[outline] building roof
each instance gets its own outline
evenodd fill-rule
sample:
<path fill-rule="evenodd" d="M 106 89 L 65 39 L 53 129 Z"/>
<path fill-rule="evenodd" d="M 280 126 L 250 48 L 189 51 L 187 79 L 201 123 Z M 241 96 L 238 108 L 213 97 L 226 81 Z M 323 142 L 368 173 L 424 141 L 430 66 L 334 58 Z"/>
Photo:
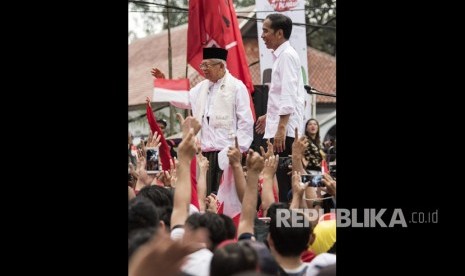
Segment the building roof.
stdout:
<path fill-rule="evenodd" d="M 128 67 L 129 73 L 128 102 L 129 108 L 137 108 L 145 104 L 145 97 L 152 97 L 153 89 L 153 78 L 150 73 L 151 68 L 156 67 L 160 69 L 168 78 L 168 31 L 165 30 L 160 33 L 148 36 L 144 38 L 136 40 L 129 45 Z M 311 86 L 320 92 L 336 94 L 336 61 L 335 57 L 308 46 L 307 51 L 308 58 L 309 78 Z M 187 24 L 171 28 L 172 68 L 172 78 L 182 78 L 186 77 L 186 65 L 187 67 L 187 76 L 190 80 L 191 86 L 192 87 L 204 78 L 189 65 L 186 64 L 187 42 Z M 251 38 L 243 34 L 243 41 L 252 78 L 253 84 L 260 84 L 260 69 L 259 63 L 254 63 L 259 61 L 258 38 L 256 35 Z M 317 103 L 335 103 L 337 99 L 333 97 L 317 96 Z M 241 32 L 249 31 L 255 29 L 250 27 L 246 28 L 242 27 Z M 244 12 L 252 10 L 254 6 L 246 7 Z M 248 19 L 239 19 L 240 26 L 246 25 L 242 21 Z M 244 15 L 244 13 L 237 11 L 238 15 Z"/>

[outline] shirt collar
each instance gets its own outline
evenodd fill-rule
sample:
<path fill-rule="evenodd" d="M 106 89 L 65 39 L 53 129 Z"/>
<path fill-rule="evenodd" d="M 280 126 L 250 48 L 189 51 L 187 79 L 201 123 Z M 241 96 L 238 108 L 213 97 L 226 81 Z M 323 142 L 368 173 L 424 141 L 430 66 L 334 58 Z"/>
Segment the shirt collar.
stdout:
<path fill-rule="evenodd" d="M 281 53 L 288 47 L 290 46 L 290 42 L 288 41 L 287 41 L 283 43 L 274 51 L 273 50 L 273 54 L 277 59 Z"/>

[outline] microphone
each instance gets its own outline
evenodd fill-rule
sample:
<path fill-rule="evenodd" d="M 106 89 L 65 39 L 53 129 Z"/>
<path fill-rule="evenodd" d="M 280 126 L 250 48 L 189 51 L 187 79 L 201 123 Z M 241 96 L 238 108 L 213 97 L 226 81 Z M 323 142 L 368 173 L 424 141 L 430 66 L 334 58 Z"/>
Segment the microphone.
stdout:
<path fill-rule="evenodd" d="M 314 89 L 309 85 L 304 85 L 304 87 L 309 95 L 310 94 L 311 94 Z"/>

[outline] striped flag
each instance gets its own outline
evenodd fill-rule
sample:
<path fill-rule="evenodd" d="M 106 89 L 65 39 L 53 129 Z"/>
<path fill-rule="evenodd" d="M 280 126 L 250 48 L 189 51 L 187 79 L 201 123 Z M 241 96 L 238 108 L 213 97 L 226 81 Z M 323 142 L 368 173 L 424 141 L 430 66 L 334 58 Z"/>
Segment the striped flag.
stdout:
<path fill-rule="evenodd" d="M 233 222 L 237 229 L 239 225 L 241 211 L 242 209 L 242 205 L 237 194 L 232 168 L 228 165 L 223 172 L 218 190 L 217 197 L 220 206 L 218 210 L 218 214 L 223 214 L 228 216 L 232 218 Z"/>
<path fill-rule="evenodd" d="M 231 217 L 237 229 L 239 224 L 240 216 L 242 208 L 242 205 L 237 193 L 236 188 L 233 171 L 229 163 L 229 159 L 227 156 L 228 147 L 218 153 L 218 164 L 219 168 L 223 170 L 223 172 L 218 190 L 217 197 L 218 201 L 220 205 L 218 210 L 218 214 L 224 214 Z"/>
<path fill-rule="evenodd" d="M 152 102 L 178 102 L 187 105 L 189 101 L 188 102 L 189 83 L 189 79 L 185 78 L 179 79 L 166 79 L 154 78 L 154 88 L 153 93 Z"/>

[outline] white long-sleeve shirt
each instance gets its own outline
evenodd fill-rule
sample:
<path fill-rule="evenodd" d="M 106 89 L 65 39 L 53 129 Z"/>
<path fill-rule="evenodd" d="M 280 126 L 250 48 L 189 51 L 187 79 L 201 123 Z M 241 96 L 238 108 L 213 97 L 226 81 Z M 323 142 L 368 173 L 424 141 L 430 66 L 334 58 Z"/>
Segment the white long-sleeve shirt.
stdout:
<path fill-rule="evenodd" d="M 294 130 L 297 126 L 300 134 L 304 132 L 302 128 L 303 124 L 305 97 L 305 90 L 302 75 L 301 63 L 298 55 L 294 48 L 293 49 L 288 40 L 277 48 L 273 53 L 274 63 L 273 62 L 271 82 L 268 97 L 266 119 L 266 124 L 264 136 L 265 139 L 274 137 L 277 131 L 280 118 L 280 115 L 285 115 L 290 114 L 289 120 L 287 125 L 286 136 L 294 137 Z"/>
<path fill-rule="evenodd" d="M 189 103 L 187 106 L 172 102 L 170 103 L 181 108 L 191 108 L 195 118 L 197 115 L 197 102 L 200 98 L 201 87 L 205 82 L 209 82 L 210 90 L 207 97 L 207 101 L 201 123 L 200 143 L 202 151 L 206 152 L 215 151 L 220 151 L 229 146 L 234 146 L 234 136 L 237 136 L 239 145 L 241 152 L 248 150 L 253 140 L 253 126 L 254 122 L 250 106 L 250 98 L 246 86 L 239 80 L 231 76 L 235 83 L 235 91 L 232 91 L 236 94 L 235 107 L 235 111 L 233 115 L 233 131 L 222 128 L 216 128 L 209 124 L 207 117 L 211 117 L 213 110 L 214 96 L 219 90 L 222 79 L 220 79 L 215 83 L 205 80 L 199 83 L 189 91 Z"/>

